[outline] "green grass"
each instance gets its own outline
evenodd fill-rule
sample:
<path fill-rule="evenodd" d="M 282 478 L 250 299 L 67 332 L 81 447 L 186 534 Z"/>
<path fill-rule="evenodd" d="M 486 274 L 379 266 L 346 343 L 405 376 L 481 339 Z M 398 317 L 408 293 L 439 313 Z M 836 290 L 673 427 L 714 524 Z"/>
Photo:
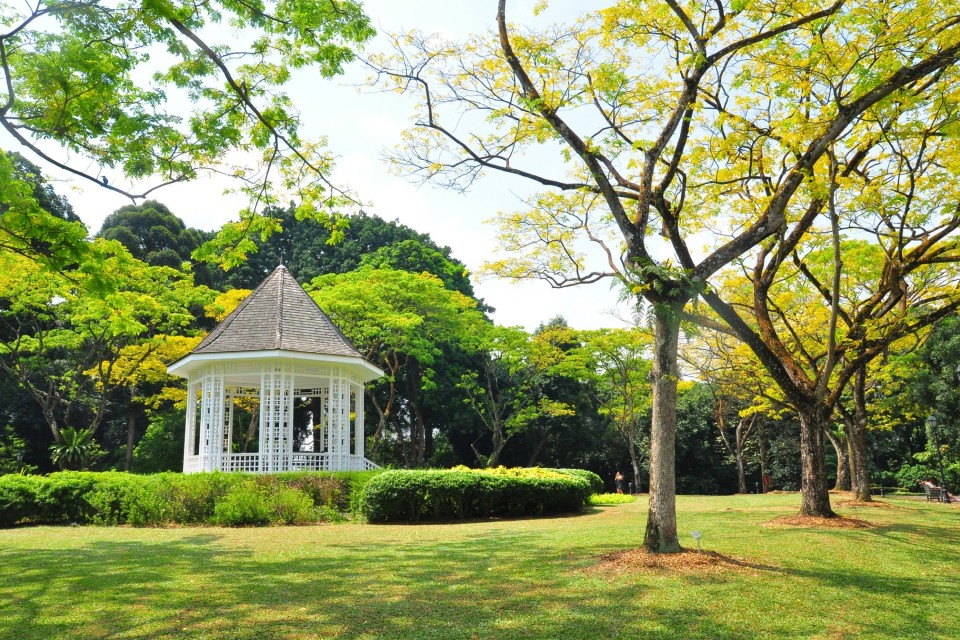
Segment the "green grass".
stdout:
<path fill-rule="evenodd" d="M 72 638 L 532 638 L 737 638 L 960 638 L 960 508 L 896 498 L 891 509 L 841 509 L 842 513 L 879 523 L 872 529 L 807 529 L 763 527 L 765 521 L 797 511 L 797 496 L 681 497 L 678 503 L 682 544 L 693 547 L 689 531 L 700 530 L 704 548 L 749 560 L 761 567 L 749 573 L 703 574 L 637 573 L 605 574 L 588 570 L 601 554 L 637 546 L 643 535 L 646 499 L 615 507 L 595 507 L 577 517 L 416 526 L 350 525 L 234 529 L 212 528 L 150 529 L 83 527 L 30 527 L 0 531 L 0 638 L 33 639 Z"/>

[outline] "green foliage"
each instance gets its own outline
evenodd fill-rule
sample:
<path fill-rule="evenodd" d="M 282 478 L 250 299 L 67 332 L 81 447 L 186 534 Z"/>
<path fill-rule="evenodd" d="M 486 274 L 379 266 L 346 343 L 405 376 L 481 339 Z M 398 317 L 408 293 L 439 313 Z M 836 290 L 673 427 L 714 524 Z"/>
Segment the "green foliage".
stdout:
<path fill-rule="evenodd" d="M 535 516 L 579 512 L 587 503 L 590 493 L 590 482 L 575 475 L 540 469 L 508 469 L 500 468 L 478 470 L 459 469 L 447 470 L 396 470 L 384 472 L 369 482 L 364 489 L 361 507 L 363 515 L 371 522 L 412 522 L 498 516 L 503 517 Z"/>
<path fill-rule="evenodd" d="M 591 471 L 580 469 L 551 469 L 551 471 L 555 471 L 561 473 L 584 479 L 588 482 L 592 493 L 599 494 L 603 492 L 604 484 L 602 478 L 597 474 Z"/>
<path fill-rule="evenodd" d="M 20 156 L 0 150 L 0 247 L 40 263 L 54 270 L 62 270 L 91 256 L 86 242 L 87 230 L 67 206 L 48 187 L 34 166 L 24 162 Z"/>
<path fill-rule="evenodd" d="M 184 413 L 180 410 L 170 412 L 155 412 L 150 415 L 148 425 L 144 434 L 134 449 L 132 470 L 139 473 L 157 473 L 165 471 L 182 471 L 184 427 Z"/>
<path fill-rule="evenodd" d="M 0 475 L 8 473 L 19 473 L 22 471 L 28 474 L 36 468 L 17 461 L 18 453 L 22 455 L 25 453 L 27 444 L 25 440 L 17 436 L 16 432 L 13 427 L 9 425 L 5 425 L 0 430 Z"/>
<path fill-rule="evenodd" d="M 62 472 L 44 476 L 0 475 L 0 526 L 11 526 L 18 523 L 55 524 L 69 522 L 108 525 L 127 524 L 138 526 L 177 524 L 221 524 L 231 526 L 266 524 L 299 524 L 344 520 L 351 507 L 359 503 L 361 487 L 379 472 L 312 473 L 306 472 L 265 475 L 214 473 L 192 474 L 164 473 L 152 475 L 138 475 L 119 472 Z"/>
<path fill-rule="evenodd" d="M 636 496 L 627 494 L 608 493 L 606 494 L 593 494 L 590 498 L 590 504 L 594 506 L 607 506 L 625 504 L 636 501 Z"/>
<path fill-rule="evenodd" d="M 93 438 L 93 432 L 89 429 L 77 429 L 70 427 L 65 427 L 60 430 L 62 442 L 50 446 L 51 460 L 63 470 L 84 470 L 102 458 L 105 453 Z"/>
<path fill-rule="evenodd" d="M 164 204 L 153 200 L 149 200 L 137 205 L 129 205 L 119 208 L 105 219 L 97 236 L 105 239 L 119 241 L 136 258 L 152 266 L 164 266 L 180 270 L 191 261 L 193 251 L 199 248 L 209 235 L 197 229 L 190 228 Z M 215 282 L 216 275 L 210 265 L 202 263 L 191 264 L 196 283 L 210 286 Z"/>
<path fill-rule="evenodd" d="M 12 474 L 0 476 L 0 527 L 9 527 L 23 520 L 33 521 L 38 515 L 37 487 L 39 483 L 39 476 L 32 476 Z"/>
<path fill-rule="evenodd" d="M 233 486 L 215 506 L 212 521 L 217 524 L 228 526 L 242 526 L 247 525 L 260 526 L 270 524 L 303 524 L 314 522 L 313 502 L 309 496 L 295 489 L 281 485 L 265 486 L 253 479 Z"/>
<path fill-rule="evenodd" d="M 466 267 L 461 262 L 450 259 L 439 250 L 417 239 L 405 239 L 380 248 L 363 256 L 360 266 L 372 266 L 376 268 L 385 268 L 420 273 L 426 272 L 440 278 L 446 288 L 459 292 L 469 297 L 475 297 Z"/>
<path fill-rule="evenodd" d="M 249 234 L 265 230 L 265 220 L 255 209 L 265 204 L 298 199 L 297 216 L 332 221 L 331 208 L 346 200 L 326 179 L 332 161 L 319 142 L 301 138 L 301 120 L 283 89 L 294 69 L 309 69 L 327 78 L 342 72 L 343 66 L 355 57 L 352 49 L 375 34 L 358 3 L 296 0 L 273 3 L 220 2 L 138 2 L 126 0 L 110 3 L 71 1 L 20 6 L 6 3 L 0 18 L 5 83 L 0 92 L 0 121 L 28 149 L 51 140 L 62 148 L 44 144 L 44 156 L 73 172 L 137 200 L 164 184 L 192 180 L 210 169 L 235 179 L 236 188 L 250 197 L 251 207 L 241 214 L 241 222 L 226 225 L 217 243 L 205 249 L 204 255 L 226 264 L 235 264 L 250 248 Z M 141 193 L 124 191 L 123 183 L 153 177 L 158 181 Z M 157 51 L 163 54 L 162 66 L 154 62 Z"/>

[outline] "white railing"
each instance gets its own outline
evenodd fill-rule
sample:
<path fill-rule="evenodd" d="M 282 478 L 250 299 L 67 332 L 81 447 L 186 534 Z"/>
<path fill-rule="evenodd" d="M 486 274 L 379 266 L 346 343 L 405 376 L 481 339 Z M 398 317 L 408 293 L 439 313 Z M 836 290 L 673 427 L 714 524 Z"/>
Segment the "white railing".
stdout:
<path fill-rule="evenodd" d="M 274 460 L 275 472 L 286 471 L 355 471 L 379 469 L 379 466 L 362 456 L 347 454 L 336 454 L 305 452 L 293 452 L 278 455 Z M 264 460 L 262 465 L 260 453 L 232 453 L 223 455 L 218 470 L 229 472 L 243 472 L 260 473 L 268 466 Z M 188 457 L 184 463 L 184 473 L 194 473 L 206 470 L 209 456 L 197 455 Z"/>

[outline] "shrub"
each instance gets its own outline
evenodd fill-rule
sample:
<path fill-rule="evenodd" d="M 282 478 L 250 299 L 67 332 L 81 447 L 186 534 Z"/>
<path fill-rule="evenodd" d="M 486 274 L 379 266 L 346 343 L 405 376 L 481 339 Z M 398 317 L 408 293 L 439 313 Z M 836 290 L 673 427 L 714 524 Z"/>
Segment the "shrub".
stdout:
<path fill-rule="evenodd" d="M 598 494 L 596 493 L 591 495 L 589 501 L 591 505 L 600 506 L 607 506 L 624 504 L 633 502 L 637 499 L 635 496 L 628 494 L 620 494 L 614 493 Z"/>
<path fill-rule="evenodd" d="M 399 470 L 384 472 L 369 481 L 363 491 L 361 505 L 363 515 L 371 522 L 384 522 L 459 519 L 496 516 L 532 516 L 574 512 L 581 510 L 589 498 L 590 488 L 588 481 L 576 476 L 543 469 L 507 469 L 501 468 L 474 470 L 462 468 L 429 471 Z"/>
<path fill-rule="evenodd" d="M 592 493 L 597 494 L 603 493 L 604 489 L 604 483 L 602 478 L 594 472 L 582 469 L 552 469 L 558 472 L 576 476 L 587 480 L 590 486 Z"/>
<path fill-rule="evenodd" d="M 119 472 L 63 472 L 44 476 L 0 475 L 0 527 L 8 527 L 19 523 L 52 524 L 71 522 L 106 525 L 129 524 L 140 526 L 171 524 L 225 524 L 230 526 L 274 523 L 291 524 L 340 521 L 346 519 L 341 514 L 360 502 L 356 494 L 377 472 L 315 473 L 309 472 L 269 475 L 206 473 L 185 475 L 171 472 L 152 475 L 136 475 Z"/>
<path fill-rule="evenodd" d="M 271 510 L 263 492 L 258 490 L 254 482 L 234 487 L 216 504 L 212 517 L 214 523 L 226 526 L 263 525 L 271 522 Z"/>
<path fill-rule="evenodd" d="M 10 527 L 22 521 L 33 521 L 37 516 L 39 512 L 36 495 L 40 478 L 36 476 L 6 475 L 0 477 L 0 527 Z"/>

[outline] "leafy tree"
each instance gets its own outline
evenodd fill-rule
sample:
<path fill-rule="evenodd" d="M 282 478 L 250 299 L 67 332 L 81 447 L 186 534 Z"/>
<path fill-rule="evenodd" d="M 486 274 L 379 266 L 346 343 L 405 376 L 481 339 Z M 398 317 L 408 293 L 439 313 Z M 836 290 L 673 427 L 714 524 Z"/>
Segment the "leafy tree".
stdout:
<path fill-rule="evenodd" d="M 607 417 L 613 428 L 623 440 L 629 455 L 634 477 L 639 485 L 646 454 L 649 450 L 649 429 L 652 405 L 650 384 L 651 362 L 650 358 L 651 338 L 650 333 L 637 329 L 612 329 L 586 332 L 582 335 L 582 346 L 575 350 L 565 369 L 569 374 L 591 382 L 596 391 L 600 414 Z"/>
<path fill-rule="evenodd" d="M 80 218 L 75 213 L 72 206 L 66 197 L 58 194 L 43 176 L 40 168 L 16 152 L 9 152 L 7 157 L 13 168 L 13 173 L 16 179 L 33 184 L 33 190 L 32 195 L 38 206 L 56 218 L 69 222 L 80 222 Z"/>
<path fill-rule="evenodd" d="M 349 224 L 340 229 L 339 236 L 317 221 L 296 219 L 294 207 L 284 209 L 272 208 L 267 212 L 282 230 L 263 240 L 254 240 L 258 251 L 248 257 L 247 261 L 225 274 L 222 288 L 254 288 L 281 262 L 287 266 L 293 276 L 301 282 L 308 282 L 320 275 L 353 271 L 365 264 L 377 267 L 382 266 L 419 273 L 426 271 L 438 277 L 450 288 L 472 297 L 472 286 L 460 279 L 467 277 L 464 265 L 452 257 L 450 248 L 437 246 L 427 234 L 419 233 L 404 225 L 361 212 L 348 218 Z M 386 252 L 376 258 L 365 258 L 382 250 Z"/>
<path fill-rule="evenodd" d="M 315 278 L 307 288 L 314 300 L 353 342 L 366 358 L 382 367 L 386 373 L 384 379 L 369 386 L 366 392 L 377 415 L 372 456 L 376 454 L 387 435 L 388 427 L 392 430 L 404 461 L 409 466 L 423 466 L 427 456 L 427 420 L 423 410 L 423 396 L 436 390 L 435 373 L 445 345 L 472 343 L 485 320 L 476 309 L 476 302 L 460 293 L 446 289 L 440 279 L 428 274 L 365 267 L 345 274 L 329 274 Z"/>
<path fill-rule="evenodd" d="M 162 203 L 153 200 L 149 200 L 137 205 L 130 205 L 122 207 L 107 217 L 102 225 L 97 237 L 119 241 L 135 258 L 153 266 L 165 266 L 181 270 L 185 262 L 190 262 L 192 254 L 207 238 L 205 232 L 188 227 Z M 207 286 L 214 285 L 216 276 L 209 265 L 200 263 L 192 265 L 195 282 Z"/>
<path fill-rule="evenodd" d="M 399 55 L 373 59 L 379 78 L 392 80 L 397 90 L 418 92 L 420 115 L 396 159 L 399 167 L 416 177 L 466 189 L 486 170 L 527 178 L 543 188 L 522 212 L 501 215 L 502 245 L 512 253 L 491 268 L 506 277 L 543 279 L 558 287 L 614 278 L 652 306 L 654 325 L 650 503 L 644 545 L 653 552 L 678 552 L 675 501 L 675 449 L 678 339 L 681 309 L 700 295 L 751 349 L 804 414 L 802 426 L 805 467 L 802 514 L 832 516 L 823 470 L 823 405 L 811 404 L 808 380 L 782 361 L 739 314 L 726 300 L 713 280 L 721 268 L 753 253 L 763 257 L 791 255 L 796 237 L 805 237 L 823 208 L 826 189 L 812 177 L 825 175 L 832 158 L 844 157 L 846 166 L 855 167 L 861 143 L 882 137 L 885 122 L 925 122 L 954 87 L 960 25 L 929 16 L 954 14 L 946 0 L 920 6 L 910 2 L 838 1 L 830 5 L 624 1 L 565 26 L 557 25 L 538 32 L 508 24 L 505 0 L 499 1 L 496 33 L 457 44 L 412 34 L 396 39 Z M 545 164 L 534 148 L 547 148 L 559 161 L 553 166 Z M 706 229 L 717 235 L 704 252 L 693 250 L 691 240 L 700 248 Z M 583 246 L 597 246 L 600 262 L 590 262 Z"/>
<path fill-rule="evenodd" d="M 185 413 L 181 411 L 152 412 L 144 435 L 133 451 L 132 470 L 139 473 L 157 473 L 165 471 L 182 471 L 184 440 L 184 431 Z"/>
<path fill-rule="evenodd" d="M 379 248 L 372 253 L 365 254 L 361 260 L 361 266 L 372 266 L 378 268 L 388 268 L 413 272 L 428 272 L 441 279 L 447 288 L 461 293 L 471 298 L 475 296 L 467 271 L 463 264 L 453 260 L 437 249 L 416 239 L 405 239 Z"/>
<path fill-rule="evenodd" d="M 353 49 L 374 34 L 357 2 L 292 0 L 265 3 L 229 2 L 92 2 L 71 1 L 5 5 L 0 22 L 0 71 L 5 80 L 0 91 L 0 124 L 17 142 L 47 163 L 138 201 L 165 184 L 191 180 L 211 171 L 229 176 L 250 199 L 249 207 L 220 233 L 220 240 L 199 254 L 229 264 L 241 259 L 252 246 L 248 236 L 271 231 L 271 222 L 258 214 L 259 208 L 296 195 L 298 216 L 330 221 L 332 207 L 345 202 L 344 193 L 327 180 L 331 161 L 319 143 L 301 138 L 301 120 L 283 89 L 294 69 L 310 69 L 327 78 L 337 74 L 354 56 Z M 162 69 L 152 65 L 151 53 L 160 50 L 166 58 Z M 230 29 L 210 29 L 222 20 Z"/>
<path fill-rule="evenodd" d="M 96 265 L 91 264 L 92 258 L 88 251 L 86 227 L 75 218 L 63 199 L 57 196 L 38 173 L 19 156 L 0 151 L 0 249 L 38 262 L 54 270 L 73 268 L 80 262 L 85 262 L 96 272 Z M 52 206 L 53 211 L 48 211 L 44 206 Z"/>
<path fill-rule="evenodd" d="M 131 471 L 136 440 L 137 423 L 146 406 L 157 404 L 165 386 L 170 380 L 166 370 L 167 365 L 189 354 L 201 341 L 201 336 L 166 335 L 160 334 L 151 339 L 124 346 L 115 354 L 108 354 L 112 361 L 101 362 L 97 367 L 86 372 L 90 376 L 94 377 L 98 393 L 105 394 L 111 389 L 124 395 L 126 443 L 124 450 L 124 470 Z M 107 379 L 99 379 L 101 372 L 106 372 Z"/>
<path fill-rule="evenodd" d="M 478 461 L 487 466 L 494 467 L 499 465 L 502 452 L 508 441 L 538 420 L 559 418 L 574 415 L 573 407 L 565 401 L 549 397 L 544 390 L 551 372 L 563 357 L 563 352 L 551 342 L 545 332 L 532 336 L 520 327 L 500 327 L 488 323 L 480 332 L 478 345 L 483 357 L 483 366 L 480 372 L 470 372 L 463 375 L 459 387 L 465 394 L 465 403 L 473 409 L 485 426 L 491 441 L 488 455 L 479 445 L 479 439 L 471 445 Z"/>
<path fill-rule="evenodd" d="M 128 384 L 129 379 L 163 341 L 159 336 L 187 331 L 194 321 L 191 309 L 208 295 L 206 289 L 194 287 L 189 277 L 167 267 L 150 267 L 133 259 L 118 243 L 96 241 L 91 250 L 104 265 L 112 287 L 105 294 L 89 287 L 82 268 L 65 275 L 50 273 L 25 258 L 0 252 L 0 294 L 4 340 L 0 347 L 0 367 L 23 387 L 37 403 L 57 445 L 62 443 L 61 428 L 75 424 L 84 412 L 90 432 L 95 433 L 107 413 L 109 393 Z M 132 345 L 148 345 L 130 361 L 126 358 Z M 122 368 L 127 375 L 118 375 Z"/>
<path fill-rule="evenodd" d="M 27 441 L 17 436 L 16 432 L 12 426 L 6 425 L 0 428 L 0 475 L 13 473 L 30 472 L 35 471 L 35 467 L 24 462 L 27 450 Z"/>
<path fill-rule="evenodd" d="M 908 381 L 907 398 L 916 406 L 915 421 L 923 423 L 924 444 L 923 451 L 914 454 L 915 460 L 926 468 L 925 475 L 929 477 L 939 477 L 937 444 L 947 472 L 950 488 L 955 492 L 960 485 L 960 422 L 957 418 L 960 414 L 960 316 L 953 315 L 940 323 L 934 328 L 915 357 L 911 359 L 912 380 Z M 932 433 L 925 419 L 929 414 L 938 416 L 937 434 Z"/>

